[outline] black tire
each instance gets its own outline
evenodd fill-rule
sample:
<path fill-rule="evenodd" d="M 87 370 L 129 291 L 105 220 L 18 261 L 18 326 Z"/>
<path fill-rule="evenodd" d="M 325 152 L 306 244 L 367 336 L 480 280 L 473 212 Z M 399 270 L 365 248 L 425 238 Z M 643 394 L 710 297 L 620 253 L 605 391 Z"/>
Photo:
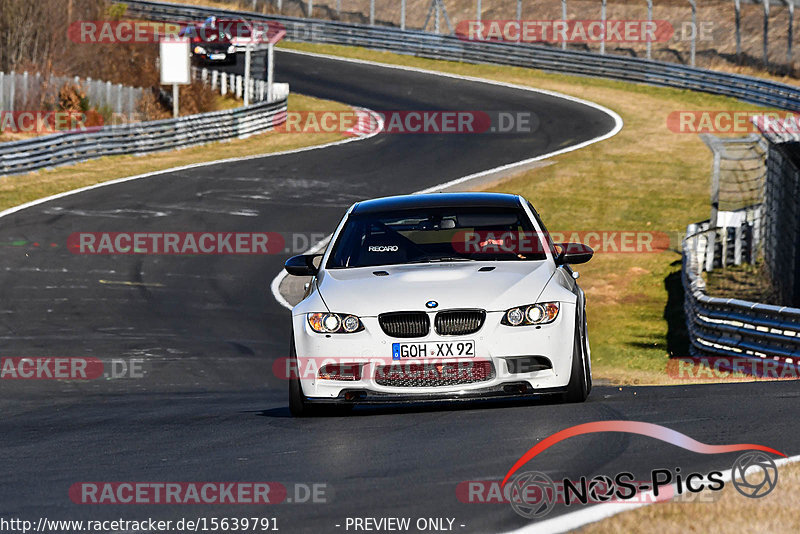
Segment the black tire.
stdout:
<path fill-rule="evenodd" d="M 308 402 L 302 390 L 299 376 L 291 376 L 289 379 L 289 408 L 293 417 L 307 417 L 315 415 L 318 413 L 317 407 Z M 294 360 L 295 364 L 292 368 L 299 369 L 299 365 L 296 365 L 297 359 L 294 338 L 293 334 L 290 344 L 290 359 Z"/>
<path fill-rule="evenodd" d="M 591 378 L 587 378 L 588 372 L 585 351 L 583 347 L 583 336 L 581 335 L 580 316 L 576 314 L 575 332 L 574 336 L 572 366 L 570 378 L 566 391 L 563 396 L 563 401 L 567 403 L 577 403 L 584 402 L 587 398 L 591 389 Z"/>
<path fill-rule="evenodd" d="M 588 327 L 586 317 L 586 312 L 584 307 L 583 314 L 583 323 L 582 321 L 583 329 L 582 344 L 584 361 L 585 373 L 587 384 L 587 398 L 592 390 L 592 376 L 590 360 L 590 354 L 588 334 Z"/>

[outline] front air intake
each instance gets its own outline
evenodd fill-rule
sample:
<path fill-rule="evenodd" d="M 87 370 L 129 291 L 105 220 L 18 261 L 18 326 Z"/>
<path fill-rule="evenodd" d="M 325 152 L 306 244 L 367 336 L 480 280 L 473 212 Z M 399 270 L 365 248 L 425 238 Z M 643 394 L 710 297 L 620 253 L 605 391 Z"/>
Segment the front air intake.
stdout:
<path fill-rule="evenodd" d="M 436 332 L 440 335 L 468 335 L 477 332 L 482 327 L 487 313 L 483 310 L 448 310 L 439 312 L 435 318 L 435 326 Z"/>
<path fill-rule="evenodd" d="M 378 318 L 380 325 L 385 334 L 391 337 L 402 338 L 407 338 L 424 337 L 429 333 L 430 327 L 430 321 L 426 312 L 393 312 L 389 313 L 380 314 Z"/>

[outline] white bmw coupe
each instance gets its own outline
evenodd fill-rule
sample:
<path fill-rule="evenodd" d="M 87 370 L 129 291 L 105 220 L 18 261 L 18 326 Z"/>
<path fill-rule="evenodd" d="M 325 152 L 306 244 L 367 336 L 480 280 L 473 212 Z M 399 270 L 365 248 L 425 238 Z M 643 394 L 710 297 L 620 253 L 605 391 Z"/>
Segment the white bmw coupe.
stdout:
<path fill-rule="evenodd" d="M 383 198 L 355 203 L 340 222 L 323 254 L 294 256 L 284 264 L 288 274 L 312 277 L 303 300 L 293 308 L 290 355 L 289 402 L 293 416 L 311 415 L 324 405 L 348 407 L 361 403 L 387 403 L 499 397 L 534 398 L 544 394 L 557 394 L 566 402 L 583 402 L 591 390 L 591 369 L 584 296 L 570 265 L 588 262 L 594 251 L 582 244 L 553 243 L 533 205 L 519 195 L 487 193 L 436 193 Z"/>

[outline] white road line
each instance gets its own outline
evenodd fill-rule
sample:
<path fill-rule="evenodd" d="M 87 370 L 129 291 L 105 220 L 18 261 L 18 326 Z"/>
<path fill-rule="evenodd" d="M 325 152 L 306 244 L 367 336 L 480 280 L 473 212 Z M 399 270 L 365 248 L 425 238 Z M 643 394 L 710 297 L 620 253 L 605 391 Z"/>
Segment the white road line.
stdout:
<path fill-rule="evenodd" d="M 616 112 L 598 104 L 572 96 L 542 89 L 474 77 L 452 74 L 412 67 L 388 64 L 364 60 L 339 57 L 290 49 L 283 48 L 279 51 L 309 56 L 368 65 L 422 73 L 499 86 L 543 94 L 578 103 L 594 108 L 607 114 L 615 120 L 615 127 L 608 133 L 576 145 L 542 155 L 486 170 L 459 178 L 415 192 L 414 194 L 424 194 L 467 182 L 474 179 L 498 172 L 509 170 L 576 150 L 607 139 L 617 134 L 623 127 L 623 120 Z M 282 281 L 288 274 L 282 270 L 273 280 L 270 286 L 274 297 L 277 302 L 288 309 L 293 308 L 280 293 L 279 288 Z M 314 253 L 321 248 L 319 244 L 305 253 Z M 322 242 L 327 243 L 329 236 Z"/>
<path fill-rule="evenodd" d="M 549 519 L 537 522 L 509 532 L 505 534 L 556 534 L 568 532 L 582 527 L 586 525 L 612 517 L 623 512 L 630 511 L 653 504 L 652 502 L 639 502 L 635 503 L 612 503 L 596 505 Z M 778 467 L 800 461 L 800 455 L 775 460 L 775 463 Z M 656 500 L 652 490 L 642 494 L 644 501 Z M 732 479 L 732 469 L 723 472 L 722 479 L 726 483 Z"/>

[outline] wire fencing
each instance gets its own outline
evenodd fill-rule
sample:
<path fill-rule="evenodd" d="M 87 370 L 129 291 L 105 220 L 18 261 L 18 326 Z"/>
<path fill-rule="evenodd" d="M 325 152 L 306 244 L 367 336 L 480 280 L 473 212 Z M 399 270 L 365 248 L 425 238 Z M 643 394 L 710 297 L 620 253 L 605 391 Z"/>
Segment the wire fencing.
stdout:
<path fill-rule="evenodd" d="M 777 133 L 768 128 L 763 135 L 754 134 L 745 138 L 719 138 L 705 133 L 701 136 L 713 153 L 711 200 L 711 217 L 698 242 L 703 248 L 701 269 L 708 271 L 718 268 L 763 260 L 778 302 L 789 305 L 800 306 L 800 132 Z M 762 128 L 766 122 L 757 120 L 753 121 Z"/>
<path fill-rule="evenodd" d="M 703 139 L 714 154 L 712 172 L 712 215 L 710 220 L 689 225 L 683 243 L 684 306 L 692 353 L 696 356 L 748 357 L 796 362 L 800 359 L 800 286 L 800 135 L 796 130 L 776 132 L 762 126 L 769 123 L 755 119 L 754 123 L 762 129 L 762 135 L 755 134 L 745 138 L 734 139 L 703 135 Z M 771 305 L 735 299 L 707 296 L 703 272 L 743 263 L 753 263 L 762 258 L 776 299 Z"/>
<path fill-rule="evenodd" d="M 719 137 L 708 134 L 700 134 L 701 138 L 713 153 L 711 202 L 712 210 L 733 211 L 759 204 L 763 201 L 764 187 L 766 173 L 765 160 L 767 148 L 767 142 L 762 136 L 755 134 L 742 138 Z"/>
<path fill-rule="evenodd" d="M 764 217 L 764 261 L 777 294 L 781 301 L 800 307 L 800 137 L 795 134 L 795 138 L 790 140 L 783 139 L 773 136 L 767 136 L 770 140 L 767 162 L 763 209 Z"/>
<path fill-rule="evenodd" d="M 702 248 L 702 270 L 709 271 L 718 268 L 745 263 L 755 263 L 761 250 L 765 212 L 762 208 L 765 187 L 767 142 L 762 136 L 755 134 L 742 138 L 726 138 L 701 133 L 701 138 L 712 152 L 711 207 L 711 216 L 696 244 Z"/>

